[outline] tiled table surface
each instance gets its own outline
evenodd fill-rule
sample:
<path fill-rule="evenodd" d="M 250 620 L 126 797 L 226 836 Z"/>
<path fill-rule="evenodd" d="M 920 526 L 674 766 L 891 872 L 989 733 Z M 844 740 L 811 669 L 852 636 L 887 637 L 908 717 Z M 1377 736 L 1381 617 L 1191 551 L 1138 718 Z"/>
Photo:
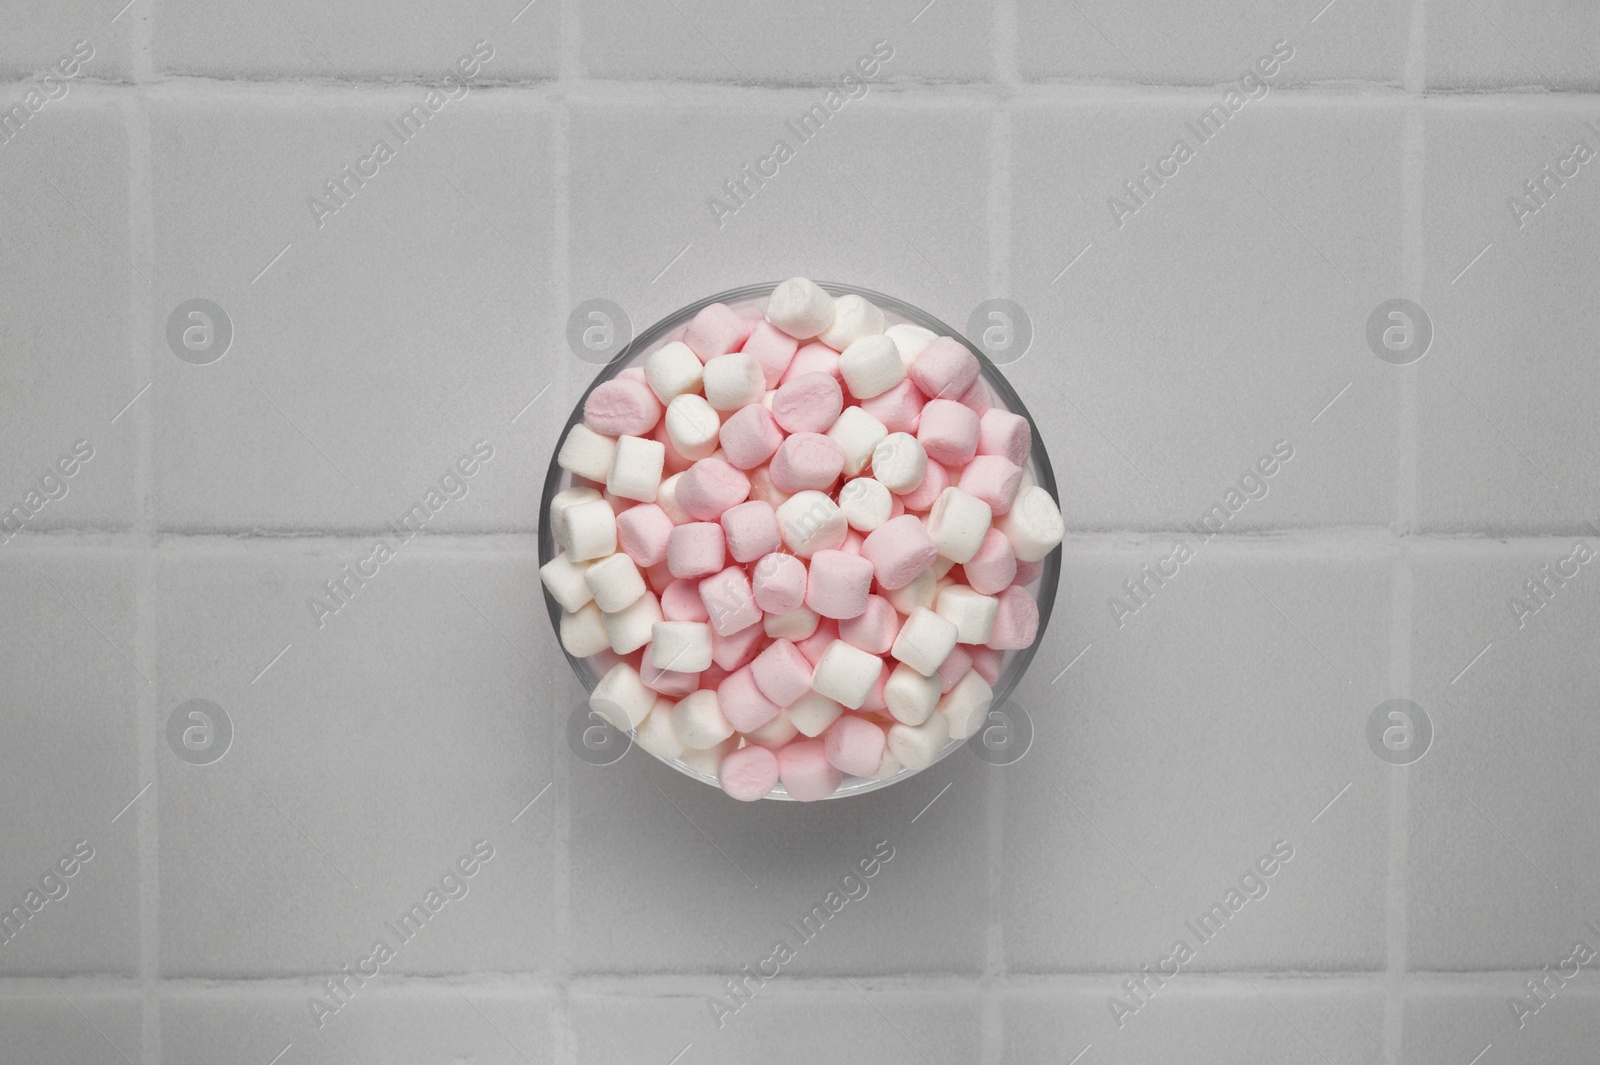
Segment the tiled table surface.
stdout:
<path fill-rule="evenodd" d="M 0 660 L 7 683 L 0 761 L 0 907 L 27 915 L 0 951 L 0 1062 L 731 1062 L 736 1061 L 1498 1063 L 1592 1059 L 1600 977 L 1568 960 L 1580 940 L 1600 948 L 1600 792 L 1594 772 L 1600 565 L 1567 560 L 1600 546 L 1596 175 L 1573 144 L 1600 149 L 1600 19 L 1518 0 L 1068 3 L 718 4 L 708 0 L 356 5 L 76 0 L 0 12 L 0 104 L 24 108 L 0 147 L 2 508 L 38 509 L 0 551 Z M 563 417 L 596 369 L 567 346 L 568 313 L 589 298 L 620 304 L 636 329 L 703 293 L 798 273 L 879 287 L 963 327 L 979 301 L 1003 296 L 1025 309 L 1034 340 L 1005 370 L 1033 408 L 1060 477 L 1070 529 L 1060 596 L 1036 667 L 1014 696 L 1036 733 L 1022 760 L 997 768 L 963 752 L 913 782 L 842 804 L 739 806 L 635 753 L 605 768 L 572 757 L 566 731 L 582 692 L 561 661 L 536 584 L 537 489 Z M 719 1028 L 710 1003 L 883 840 L 895 853 L 869 887 Z M 452 499 L 320 627 L 307 603 L 439 485 Z M 1388 765 L 1368 746 L 1368 718 L 1397 697 L 1421 705 L 1433 734 L 1422 760 Z M 225 758 L 189 765 L 169 743 L 169 718 L 189 699 L 214 701 L 232 724 Z M 1366 339 L 1373 308 L 1398 297 L 1422 305 L 1433 329 L 1425 356 L 1379 358 Z M 168 319 L 196 297 L 223 308 L 233 334 L 225 357 L 174 354 Z M 881 40 L 894 54 L 808 141 L 788 132 Z M 1190 129 L 1281 42 L 1294 54 L 1203 143 Z M 361 984 L 346 977 L 431 889 L 451 897 Z M 794 156 L 721 217 L 708 203 L 783 136 Z M 1199 147 L 1137 202 L 1126 190 L 1182 136 Z M 1211 541 L 1189 530 L 1234 488 L 1253 496 Z M 392 126 L 440 85 L 453 93 L 409 140 Z M 1237 887 L 1237 913 L 1204 942 L 1190 926 Z M 480 40 L 493 52 L 465 89 L 443 79 Z M 480 440 L 494 456 L 460 486 L 444 476 Z M 359 184 L 345 176 L 382 136 L 397 150 Z M 1198 549 L 1162 584 L 1145 577 L 1183 538 Z M 312 1001 L 332 978 L 353 989 L 320 1026 Z M 1294 451 L 1271 479 L 1246 477 L 1274 446 Z M 1180 938 L 1195 949 L 1176 977 L 1154 978 Z M 1251 872 L 1275 846 L 1293 853 L 1266 878 Z M 41 80 L 83 41 L 88 61 Z M 447 880 L 476 845 L 494 856 Z"/>

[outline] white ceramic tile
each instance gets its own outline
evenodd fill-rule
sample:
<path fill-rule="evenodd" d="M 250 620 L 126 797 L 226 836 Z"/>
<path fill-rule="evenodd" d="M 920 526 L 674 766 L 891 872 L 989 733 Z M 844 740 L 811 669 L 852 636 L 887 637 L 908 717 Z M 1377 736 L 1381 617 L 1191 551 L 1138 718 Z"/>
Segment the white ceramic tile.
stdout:
<path fill-rule="evenodd" d="M 82 79 L 123 80 L 131 76 L 135 25 L 148 16 L 149 3 L 124 6 L 127 0 L 65 0 L 61 2 L 31 1 L 9 5 L 0 19 L 0 75 L 16 78 L 41 78 L 48 73 L 58 76 L 72 71 L 69 82 Z M 76 54 L 81 64 L 60 62 Z M 0 105 L 9 108 L 12 101 L 0 96 Z"/>
<path fill-rule="evenodd" d="M 1600 13 L 1577 4 L 1556 10 L 1522 0 L 1484 0 L 1480 3 L 1444 6 L 1427 11 L 1427 80 L 1430 88 L 1476 91 L 1504 88 L 1593 91 L 1600 83 L 1592 58 L 1600 36 Z"/>
<path fill-rule="evenodd" d="M 1531 1015 L 1519 1015 L 1509 1007 L 1514 998 L 1535 1002 L 1522 982 L 1543 973 L 1500 974 L 1455 992 L 1434 987 L 1406 995 L 1403 1060 L 1421 1065 L 1443 1065 L 1455 1061 L 1470 1061 L 1481 1053 L 1483 1061 L 1583 1061 L 1592 1051 L 1592 1034 L 1600 1017 L 1600 1001 L 1591 987 L 1570 984 L 1552 994 L 1550 1002 Z M 1567 955 L 1573 945 L 1569 942 L 1564 950 L 1550 959 L 1552 966 Z M 1592 932 L 1587 941 L 1595 946 Z"/>
<path fill-rule="evenodd" d="M 8 995 L 0 1009 L 0 1041 L 11 1060 L 38 1065 L 121 1065 L 141 1059 L 141 1004 L 135 991 L 115 993 L 85 989 L 69 979 L 24 995 Z"/>
<path fill-rule="evenodd" d="M 377 529 L 404 516 L 480 441 L 495 455 L 466 483 L 468 495 L 443 506 L 425 523 L 430 531 L 532 529 L 547 449 L 536 428 L 547 407 L 512 421 L 551 379 L 544 366 L 557 336 L 549 264 L 552 218 L 549 125 L 541 111 L 483 89 L 447 104 L 405 142 L 390 125 L 426 96 L 420 88 L 398 89 L 355 103 L 272 96 L 251 103 L 162 99 L 154 113 L 158 313 L 164 322 L 188 299 L 206 298 L 221 306 L 233 323 L 232 348 L 219 361 L 197 366 L 159 349 L 150 401 L 158 416 L 156 489 L 160 522 L 166 529 Z M 358 188 L 347 177 L 348 200 L 319 227 L 309 204 L 345 166 L 357 167 L 382 137 L 395 154 Z"/>
<path fill-rule="evenodd" d="M 369 956 L 377 939 L 390 942 L 396 972 L 543 971 L 553 967 L 561 925 L 549 913 L 558 892 L 552 833 L 565 797 L 555 787 L 513 824 L 522 807 L 547 786 L 562 733 L 548 709 L 546 680 L 557 664 L 540 604 L 528 591 L 537 579 L 534 561 L 515 558 L 439 559 L 405 546 L 319 630 L 306 601 L 359 552 L 354 542 L 335 548 L 286 548 L 267 557 L 224 549 L 209 556 L 182 551 L 161 561 L 158 579 L 162 707 L 202 697 L 220 705 L 232 721 L 233 745 L 219 761 L 197 767 L 161 751 L 162 967 L 168 975 L 318 974 Z M 389 926 L 420 902 L 437 911 L 423 934 Z M 472 877 L 443 881 L 482 841 L 493 851 Z M 431 889 L 447 897 L 437 908 L 426 900 Z"/>

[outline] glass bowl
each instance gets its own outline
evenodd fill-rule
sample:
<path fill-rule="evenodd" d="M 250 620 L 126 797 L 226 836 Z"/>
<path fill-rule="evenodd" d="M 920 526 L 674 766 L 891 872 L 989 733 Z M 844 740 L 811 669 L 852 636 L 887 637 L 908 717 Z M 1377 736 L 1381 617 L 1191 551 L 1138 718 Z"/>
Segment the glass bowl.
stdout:
<path fill-rule="evenodd" d="M 1032 480 L 1058 499 L 1057 484 L 1036 423 L 1004 375 L 977 347 L 950 326 L 922 310 L 893 297 L 848 284 L 816 282 L 829 295 L 857 294 L 883 309 L 888 324 L 910 323 L 962 342 L 977 357 L 982 377 L 997 405 L 1025 417 L 1032 430 L 1032 445 L 1027 468 Z M 702 308 L 720 302 L 743 314 L 763 311 L 776 282 L 747 286 L 712 295 L 678 309 L 635 337 L 625 349 L 604 366 L 576 403 L 557 442 L 556 453 L 572 427 L 581 422 L 584 403 L 594 389 L 629 367 L 640 366 L 654 350 L 681 336 L 683 329 Z M 1057 588 L 1062 551 L 1053 549 L 1042 561 L 1041 572 L 1028 589 L 1039 609 L 1038 635 L 1030 648 L 1006 652 L 998 681 L 993 687 L 995 707 L 1007 698 L 1030 665 L 1047 628 Z M 541 567 L 558 553 L 549 518 L 550 504 L 556 493 L 573 485 L 574 477 L 558 465 L 552 453 L 541 499 L 538 545 Z M 886 778 L 846 777 L 830 799 L 863 794 L 911 777 L 926 770 L 903 770 Z M 592 691 L 601 676 L 590 659 L 579 659 L 561 648 L 584 690 Z M 687 776 L 720 789 L 717 779 L 694 769 L 677 759 L 659 759 Z M 544 590 L 553 632 L 559 645 L 560 605 Z M 936 757 L 935 763 L 950 755 L 968 741 L 951 739 Z M 780 782 L 765 798 L 793 801 Z"/>

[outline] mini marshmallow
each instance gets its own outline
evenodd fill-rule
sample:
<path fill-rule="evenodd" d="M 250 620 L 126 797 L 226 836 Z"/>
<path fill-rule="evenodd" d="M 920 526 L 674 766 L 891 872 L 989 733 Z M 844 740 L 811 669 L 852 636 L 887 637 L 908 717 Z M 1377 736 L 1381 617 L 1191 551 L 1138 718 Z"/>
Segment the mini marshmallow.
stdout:
<path fill-rule="evenodd" d="M 699 592 L 699 582 L 695 580 L 673 580 L 660 594 L 660 598 L 664 619 L 668 621 L 703 622 L 710 620 Z"/>
<path fill-rule="evenodd" d="M 840 491 L 838 502 L 841 511 L 850 527 L 862 533 L 871 533 L 891 518 L 893 507 L 893 497 L 889 489 L 878 480 L 866 476 L 849 480 Z"/>
<path fill-rule="evenodd" d="M 810 339 L 830 328 L 836 318 L 835 300 L 809 279 L 796 277 L 783 282 L 776 286 L 768 301 L 766 320 L 788 335 L 800 340 Z"/>
<path fill-rule="evenodd" d="M 785 441 L 783 433 L 770 410 L 760 403 L 752 403 L 741 408 L 723 423 L 718 437 L 726 460 L 738 469 L 750 470 L 767 462 Z"/>
<path fill-rule="evenodd" d="M 708 749 L 733 735 L 734 727 L 728 720 L 721 709 L 716 692 L 702 689 L 692 692 L 677 703 L 671 714 L 671 728 L 682 746 L 692 749 Z"/>
<path fill-rule="evenodd" d="M 719 686 L 721 677 L 748 664 L 755 655 L 764 638 L 763 625 L 753 624 L 728 635 L 719 634 L 713 629 L 713 661 L 715 669 L 704 672 L 702 687 Z M 717 675 L 716 670 L 721 670 L 723 674 Z"/>
<path fill-rule="evenodd" d="M 985 535 L 978 552 L 963 565 L 963 574 L 968 584 L 976 591 L 985 595 L 995 595 L 1013 583 L 1017 568 L 1015 554 L 1008 537 L 998 529 L 991 528 Z"/>
<path fill-rule="evenodd" d="M 779 767 L 777 755 L 761 745 L 750 745 L 730 752 L 722 758 L 717 770 L 718 781 L 726 794 L 739 801 L 752 802 L 765 797 L 779 781 Z"/>
<path fill-rule="evenodd" d="M 572 426 L 558 453 L 557 462 L 560 467 L 575 476 L 602 483 L 606 481 L 615 455 L 616 441 L 614 437 L 597 432 L 580 423 Z"/>
<path fill-rule="evenodd" d="M 723 713 L 736 730 L 743 733 L 751 732 L 772 720 L 782 709 L 766 697 L 760 690 L 755 680 L 750 666 L 746 665 L 728 675 L 717 688 L 717 698 Z"/>
<path fill-rule="evenodd" d="M 928 466 L 928 456 L 922 443 L 915 437 L 903 432 L 894 432 L 884 437 L 874 448 L 871 457 L 872 475 L 891 492 L 902 495 L 914 490 L 923 482 Z"/>
<path fill-rule="evenodd" d="M 1028 562 L 1018 561 L 1015 574 L 1012 584 L 1025 586 L 1033 583 L 1042 573 L 1043 565 L 1041 561 L 1036 560 Z"/>
<path fill-rule="evenodd" d="M 727 552 L 735 562 L 746 564 L 780 548 L 781 540 L 776 513 L 772 506 L 762 500 L 751 500 L 733 507 L 722 514 L 720 520 L 724 533 Z"/>
<path fill-rule="evenodd" d="M 794 357 L 798 347 L 797 341 L 764 320 L 756 322 L 741 350 L 755 357 L 763 370 L 765 384 L 768 389 L 776 388 Z"/>
<path fill-rule="evenodd" d="M 676 699 L 688 695 L 700 686 L 701 674 L 659 669 L 650 663 L 648 655 L 644 655 L 639 670 L 642 681 L 654 691 L 661 695 Z"/>
<path fill-rule="evenodd" d="M 762 651 L 750 664 L 750 670 L 757 686 L 766 697 L 780 707 L 787 707 L 795 702 L 811 688 L 812 665 L 796 648 L 794 643 L 786 639 L 778 639 Z"/>
<path fill-rule="evenodd" d="M 615 437 L 626 435 L 647 436 L 662 416 L 662 403 L 643 378 L 642 372 L 638 377 L 620 375 L 595 387 L 584 402 L 583 424 L 597 433 Z"/>
<path fill-rule="evenodd" d="M 991 639 L 999 604 L 998 599 L 980 593 L 967 586 L 957 584 L 939 590 L 936 600 L 935 613 L 956 625 L 958 643 L 985 644 Z"/>
<path fill-rule="evenodd" d="M 901 361 L 893 340 L 880 334 L 860 337 L 841 351 L 839 362 L 840 375 L 851 395 L 859 400 L 871 399 L 884 393 L 906 379 L 906 367 Z"/>
<path fill-rule="evenodd" d="M 815 341 L 800 345 L 780 384 L 785 384 L 798 379 L 808 373 L 819 372 L 832 377 L 837 383 L 839 379 L 838 360 L 838 352 L 824 344 Z"/>
<path fill-rule="evenodd" d="M 991 524 L 991 512 L 988 504 L 958 488 L 950 487 L 941 492 L 929 513 L 926 524 L 928 534 L 936 545 L 940 554 L 958 564 L 966 562 L 976 554 Z"/>
<path fill-rule="evenodd" d="M 908 616 L 920 607 L 932 608 L 936 597 L 938 581 L 932 569 L 928 568 L 919 573 L 911 582 L 902 588 L 891 590 L 885 589 L 884 596 L 894 607 L 899 614 Z"/>
<path fill-rule="evenodd" d="M 1000 528 L 1010 539 L 1019 562 L 1031 562 L 1041 560 L 1063 540 L 1065 533 L 1065 526 L 1058 506 L 1045 489 L 1036 485 L 1029 485 L 1019 490 L 1010 510 L 1001 521 Z"/>
<path fill-rule="evenodd" d="M 838 418 L 843 409 L 843 394 L 838 380 L 826 373 L 812 371 L 801 375 L 780 385 L 772 399 L 771 411 L 778 424 L 787 432 L 826 432 Z"/>
<path fill-rule="evenodd" d="M 828 730 L 824 737 L 825 758 L 844 774 L 867 777 L 874 775 L 881 766 L 886 748 L 886 737 L 881 728 L 866 719 L 852 715 L 841 717 Z"/>
<path fill-rule="evenodd" d="M 941 336 L 933 339 L 914 361 L 908 372 L 910 377 L 928 398 L 943 398 L 955 402 L 979 376 L 979 365 L 976 358 L 964 344 L 950 337 Z"/>
<path fill-rule="evenodd" d="M 887 710 L 897 721 L 911 725 L 920 725 L 934 713 L 942 692 L 942 685 L 938 675 L 924 676 L 909 665 L 900 662 L 890 673 L 884 691 Z"/>
<path fill-rule="evenodd" d="M 718 356 L 707 362 L 703 370 L 703 383 L 705 399 L 714 409 L 724 412 L 733 411 L 752 403 L 760 403 L 766 388 L 763 371 L 753 355 L 736 352 Z"/>
<path fill-rule="evenodd" d="M 888 327 L 884 332 L 895 344 L 899 355 L 903 363 L 908 369 L 938 335 L 923 327 L 908 323 L 900 323 Z"/>
<path fill-rule="evenodd" d="M 716 521 L 729 508 L 745 501 L 750 494 L 750 480 L 746 475 L 723 459 L 713 455 L 698 461 L 682 475 L 677 487 L 677 503 L 688 516 L 700 521 Z"/>
<path fill-rule="evenodd" d="M 784 746 L 798 734 L 798 730 L 787 716 L 786 712 L 780 710 L 779 714 L 766 724 L 743 735 L 747 743 L 776 751 Z"/>
<path fill-rule="evenodd" d="M 937 558 L 938 548 L 919 518 L 908 514 L 889 520 L 866 537 L 862 549 L 863 556 L 873 564 L 879 586 L 888 591 L 903 588 L 919 576 Z"/>
<path fill-rule="evenodd" d="M 729 636 L 755 625 L 761 620 L 762 612 L 755 602 L 748 577 L 739 566 L 730 566 L 715 575 L 702 580 L 699 587 L 708 612 L 710 623 L 718 635 Z"/>
<path fill-rule="evenodd" d="M 996 455 L 1020 467 L 1025 466 L 1031 449 L 1032 435 L 1027 418 L 995 407 L 980 415 L 980 429 L 977 453 L 981 455 Z"/>
<path fill-rule="evenodd" d="M 634 561 L 624 553 L 613 553 L 590 564 L 583 575 L 597 605 L 603 612 L 612 613 L 623 610 L 647 592 L 645 580 Z"/>
<path fill-rule="evenodd" d="M 644 569 L 645 577 L 648 587 L 659 596 L 663 592 L 673 583 L 675 579 L 666 563 L 664 562 Z"/>
<path fill-rule="evenodd" d="M 562 551 L 539 569 L 540 577 L 549 593 L 566 612 L 576 612 L 594 598 L 585 578 L 588 563 L 574 561 L 568 553 Z"/>
<path fill-rule="evenodd" d="M 628 731 L 644 721 L 656 702 L 656 694 L 644 685 L 636 670 L 625 661 L 612 667 L 599 681 L 591 693 L 588 702 L 589 708 L 619 730 Z"/>
<path fill-rule="evenodd" d="M 603 616 L 599 608 L 591 602 L 585 604 L 575 612 L 563 612 L 559 627 L 560 642 L 567 653 L 578 658 L 585 658 L 599 653 L 610 648 L 610 639 L 604 627 Z"/>
<path fill-rule="evenodd" d="M 998 606 L 990 640 L 986 641 L 989 647 L 998 650 L 1018 650 L 1031 646 L 1037 637 L 1039 621 L 1038 605 L 1023 587 L 1014 585 L 997 596 Z"/>
<path fill-rule="evenodd" d="M 775 509 L 790 497 L 790 493 L 782 491 L 772 485 L 768 466 L 760 466 L 750 471 L 751 499 L 760 501 Z"/>
<path fill-rule="evenodd" d="M 833 549 L 816 551 L 809 566 L 806 605 L 821 616 L 838 620 L 858 617 L 865 611 L 874 575 L 874 564 L 866 558 Z"/>
<path fill-rule="evenodd" d="M 887 708 L 884 693 L 890 671 L 886 668 L 880 671 L 879 675 L 868 694 L 860 709 L 862 713 L 868 713 L 885 714 Z"/>
<path fill-rule="evenodd" d="M 796 493 L 777 508 L 777 515 L 783 540 L 796 555 L 809 559 L 816 551 L 839 547 L 844 541 L 848 526 L 846 519 L 836 503 L 822 492 L 808 490 Z"/>
<path fill-rule="evenodd" d="M 717 448 L 721 426 L 720 416 L 703 397 L 697 394 L 684 394 L 672 399 L 667 408 L 665 420 L 669 440 L 675 450 L 686 458 L 697 460 L 709 456 Z"/>
<path fill-rule="evenodd" d="M 920 416 L 917 438 L 924 448 L 929 459 L 951 466 L 962 466 L 971 461 L 976 451 L 980 423 L 977 414 L 961 404 L 947 399 L 930 399 L 924 406 Z"/>
<path fill-rule="evenodd" d="M 623 436 L 618 439 L 615 457 L 607 479 L 607 489 L 612 494 L 626 499 L 649 503 L 654 500 L 662 478 L 666 447 L 658 441 L 632 436 Z"/>
<path fill-rule="evenodd" d="M 621 611 L 603 614 L 603 624 L 613 651 L 619 654 L 629 654 L 645 646 L 650 640 L 654 624 L 663 620 L 657 595 L 646 591 Z"/>
<path fill-rule="evenodd" d="M 644 369 L 647 382 L 662 404 L 669 404 L 680 395 L 699 393 L 702 386 L 703 362 L 686 344 L 675 340 L 656 350 L 645 360 Z"/>
<path fill-rule="evenodd" d="M 993 701 L 993 692 L 989 684 L 976 672 L 969 672 L 941 698 L 937 706 L 938 714 L 946 720 L 951 739 L 965 740 L 978 732 L 986 718 Z"/>
<path fill-rule="evenodd" d="M 910 380 L 903 380 L 881 394 L 860 403 L 861 408 L 883 423 L 891 433 L 902 432 L 914 434 L 917 429 L 925 399 Z"/>
<path fill-rule="evenodd" d="M 843 712 L 843 706 L 813 690 L 802 696 L 785 710 L 785 714 L 801 734 L 811 737 L 820 736 Z"/>
<path fill-rule="evenodd" d="M 769 472 L 773 485 L 781 491 L 794 493 L 806 490 L 827 490 L 836 482 L 845 464 L 845 456 L 839 444 L 829 436 L 808 432 L 798 432 L 784 439 L 771 457 Z"/>
<path fill-rule="evenodd" d="M 691 520 L 687 514 L 677 502 L 677 487 L 681 483 L 682 472 L 665 478 L 658 490 L 655 502 L 674 524 L 681 524 Z"/>
<path fill-rule="evenodd" d="M 698 673 L 712 666 L 712 629 L 706 623 L 660 621 L 653 624 L 649 656 L 650 663 L 659 669 L 691 673 Z"/>
<path fill-rule="evenodd" d="M 741 317 L 724 303 L 713 303 L 701 309 L 685 328 L 682 342 L 696 354 L 702 362 L 739 350 L 750 334 L 753 323 Z"/>
<path fill-rule="evenodd" d="M 884 780 L 898 775 L 903 770 L 903 766 L 890 750 L 886 750 L 884 755 L 883 762 L 878 772 L 872 777 L 876 780 Z M 887 730 L 885 733 L 887 741 Z"/>
<path fill-rule="evenodd" d="M 732 736 L 713 747 L 702 751 L 686 748 L 679 759 L 683 765 L 695 772 L 708 777 L 716 778 L 720 765 L 727 755 L 738 749 L 738 737 Z"/>
<path fill-rule="evenodd" d="M 1023 470 L 1001 456 L 977 455 L 963 468 L 957 487 L 989 504 L 994 516 L 1003 516 L 1009 511 L 1021 486 Z"/>
<path fill-rule="evenodd" d="M 895 659 L 908 665 L 926 677 L 932 677 L 957 643 L 957 628 L 954 623 L 925 607 L 920 607 L 911 613 L 901 628 L 890 653 Z"/>
<path fill-rule="evenodd" d="M 622 511 L 615 516 L 618 544 L 636 564 L 647 568 L 658 564 L 665 560 L 673 523 L 662 508 L 651 502 Z"/>
<path fill-rule="evenodd" d="M 971 410 L 977 415 L 981 415 L 994 407 L 994 402 L 987 386 L 980 375 L 959 397 L 957 401 Z"/>
<path fill-rule="evenodd" d="M 864 337 L 884 333 L 886 321 L 882 310 L 861 296 L 853 293 L 835 298 L 833 322 L 817 336 L 820 341 L 841 352 L 854 342 Z"/>
<path fill-rule="evenodd" d="M 564 549 L 570 548 L 570 531 L 566 518 L 566 510 L 580 503 L 599 500 L 603 497 L 596 489 L 584 487 L 571 487 L 556 493 L 552 498 L 548 508 L 552 535 L 557 545 Z"/>
<path fill-rule="evenodd" d="M 840 624 L 840 637 L 855 646 L 870 653 L 882 655 L 888 653 L 898 632 L 900 624 L 899 616 L 887 599 L 876 595 L 869 595 L 864 609 L 860 614 L 852 618 L 842 620 Z"/>
<path fill-rule="evenodd" d="M 926 512 L 931 508 L 938 497 L 952 483 L 948 472 L 943 465 L 936 462 L 928 462 L 922 481 L 916 488 L 898 496 L 907 511 L 918 512 Z"/>
<path fill-rule="evenodd" d="M 673 578 L 686 579 L 705 577 L 723 570 L 725 562 L 724 536 L 722 526 L 716 522 L 691 522 L 673 528 L 669 535 L 667 562 Z"/>
<path fill-rule="evenodd" d="M 803 606 L 790 611 L 776 614 L 766 614 L 763 619 L 763 629 L 767 636 L 777 639 L 785 639 L 793 641 L 805 640 L 815 633 L 821 620 L 820 615 Z"/>
<path fill-rule="evenodd" d="M 841 772 L 827 761 L 823 740 L 809 739 L 788 744 L 776 753 L 780 779 L 791 798 L 800 801 L 815 801 L 826 798 L 837 790 L 841 782 Z"/>
<path fill-rule="evenodd" d="M 949 739 L 949 725 L 944 717 L 936 713 L 919 725 L 897 723 L 889 728 L 887 740 L 889 749 L 906 769 L 917 771 L 925 769 L 935 761 Z"/>
<path fill-rule="evenodd" d="M 668 699 L 658 697 L 646 719 L 635 729 L 635 740 L 642 749 L 658 758 L 670 761 L 682 756 L 685 748 L 672 729 L 672 715 L 675 705 Z"/>
<path fill-rule="evenodd" d="M 617 534 L 615 512 L 604 499 L 578 504 L 567 509 L 565 515 L 571 543 L 567 553 L 573 562 L 587 561 L 610 555 L 617 550 Z"/>
<path fill-rule="evenodd" d="M 796 642 L 797 648 L 815 667 L 831 644 L 840 638 L 838 622 L 831 619 L 822 619 L 819 623 L 817 631 L 809 638 Z"/>
<path fill-rule="evenodd" d="M 859 407 L 846 407 L 826 435 L 836 443 L 844 454 L 843 472 L 852 477 L 858 475 L 867 464 L 879 442 L 887 436 L 887 430 L 882 423 Z"/>
<path fill-rule="evenodd" d="M 946 582 L 945 579 L 950 570 L 956 565 L 952 560 L 941 555 L 935 559 L 935 561 L 931 567 L 936 577 L 940 579 L 941 589 Z"/>
<path fill-rule="evenodd" d="M 970 647 L 968 652 L 972 660 L 973 671 L 979 674 L 992 687 L 998 683 L 1005 658 L 1005 652 L 987 647 Z"/>
<path fill-rule="evenodd" d="M 811 685 L 814 690 L 850 709 L 860 708 L 882 671 L 884 663 L 880 657 L 837 639 L 831 642 L 816 665 Z"/>

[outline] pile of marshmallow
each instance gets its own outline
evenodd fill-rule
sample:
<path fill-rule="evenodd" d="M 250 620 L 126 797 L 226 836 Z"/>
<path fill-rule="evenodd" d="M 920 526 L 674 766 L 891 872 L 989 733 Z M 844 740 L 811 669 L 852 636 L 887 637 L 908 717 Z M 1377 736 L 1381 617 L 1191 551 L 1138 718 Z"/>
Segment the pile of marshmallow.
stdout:
<path fill-rule="evenodd" d="M 575 479 L 550 502 L 550 525 L 561 552 L 540 569 L 544 585 L 561 608 L 560 637 L 567 652 L 604 670 L 589 705 L 653 754 L 717 777 L 726 793 L 746 802 L 766 796 L 779 782 L 795 800 L 825 799 L 848 777 L 884 778 L 930 765 L 949 742 L 973 736 L 986 718 L 1007 652 L 1033 645 L 1040 618 L 1029 586 L 1066 531 L 1056 502 L 1028 473 L 1032 429 L 1025 418 L 995 405 L 972 352 L 962 343 L 908 323 L 887 326 L 883 310 L 856 294 L 834 298 L 808 279 L 794 278 L 775 287 L 764 316 L 709 304 L 672 340 L 593 390 L 559 450 L 557 464 Z"/>

